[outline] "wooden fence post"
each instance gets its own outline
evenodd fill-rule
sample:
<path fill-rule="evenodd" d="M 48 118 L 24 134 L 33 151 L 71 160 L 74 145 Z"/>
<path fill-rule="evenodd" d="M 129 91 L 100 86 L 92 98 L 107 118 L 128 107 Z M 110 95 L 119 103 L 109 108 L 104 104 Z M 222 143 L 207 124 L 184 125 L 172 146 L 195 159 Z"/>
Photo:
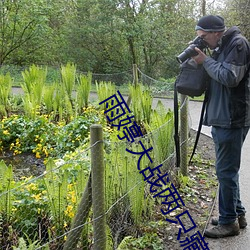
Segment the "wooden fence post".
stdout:
<path fill-rule="evenodd" d="M 103 134 L 102 125 L 96 124 L 91 126 L 90 130 L 91 142 L 91 157 L 92 193 L 93 217 L 93 225 L 94 239 L 93 250 L 106 250 L 106 225 L 105 206 L 105 202 L 104 169 L 104 155 L 103 138 Z"/>
<path fill-rule="evenodd" d="M 135 87 L 138 83 L 138 74 L 137 65 L 135 64 L 133 64 L 133 83 Z M 131 103 L 131 95 L 129 94 L 128 98 L 126 104 L 127 102 L 128 107 Z"/>
<path fill-rule="evenodd" d="M 138 74 L 137 65 L 135 64 L 133 64 L 133 84 L 136 86 L 138 83 Z"/>

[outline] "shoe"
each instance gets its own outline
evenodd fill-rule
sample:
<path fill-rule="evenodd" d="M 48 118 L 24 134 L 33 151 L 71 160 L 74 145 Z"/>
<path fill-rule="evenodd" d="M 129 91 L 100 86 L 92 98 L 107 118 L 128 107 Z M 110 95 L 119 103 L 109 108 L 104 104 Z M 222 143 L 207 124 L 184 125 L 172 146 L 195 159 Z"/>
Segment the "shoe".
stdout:
<path fill-rule="evenodd" d="M 238 216 L 238 221 L 240 229 L 244 229 L 247 225 L 247 223 L 246 219 L 245 214 L 241 214 L 243 215 Z M 216 218 L 212 218 L 211 220 L 211 224 L 216 226 L 217 224 L 218 226 L 218 219 Z"/>
<path fill-rule="evenodd" d="M 246 219 L 245 214 L 241 214 L 243 215 L 238 216 L 239 227 L 242 229 L 243 229 L 247 226 L 247 222 Z"/>
<path fill-rule="evenodd" d="M 204 236 L 211 238 L 221 238 L 230 236 L 234 236 L 239 235 L 240 232 L 239 225 L 237 222 L 235 222 L 231 224 L 225 224 L 227 225 L 222 224 L 218 224 L 218 225 L 209 229 L 205 230 Z"/>

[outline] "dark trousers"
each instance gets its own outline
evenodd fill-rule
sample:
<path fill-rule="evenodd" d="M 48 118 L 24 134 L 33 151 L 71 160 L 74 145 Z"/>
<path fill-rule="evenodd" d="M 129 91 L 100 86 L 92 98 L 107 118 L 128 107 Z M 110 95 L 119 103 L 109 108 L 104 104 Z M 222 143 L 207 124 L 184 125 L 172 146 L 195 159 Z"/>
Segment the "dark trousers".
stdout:
<path fill-rule="evenodd" d="M 239 178 L 239 173 L 241 158 L 241 154 L 242 146 L 248 132 L 249 127 L 240 128 L 232 129 L 227 129 L 219 127 L 212 127 L 212 134 L 215 145 L 216 161 L 216 172 L 219 183 L 219 224 L 230 224 L 234 222 L 238 216 L 245 213 L 245 209 L 242 204 L 240 199 Z"/>

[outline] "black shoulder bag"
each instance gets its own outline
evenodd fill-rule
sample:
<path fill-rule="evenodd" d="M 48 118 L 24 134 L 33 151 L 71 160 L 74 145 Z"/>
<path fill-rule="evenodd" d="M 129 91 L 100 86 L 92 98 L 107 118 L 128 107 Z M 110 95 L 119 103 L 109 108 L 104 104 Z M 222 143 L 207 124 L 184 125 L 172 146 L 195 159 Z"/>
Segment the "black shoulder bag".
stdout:
<path fill-rule="evenodd" d="M 187 95 L 191 97 L 197 96 L 201 96 L 205 91 L 207 87 L 207 80 L 208 76 L 203 66 L 204 65 L 199 65 L 191 58 L 182 63 L 180 67 L 180 72 L 177 78 L 175 83 L 177 92 L 183 94 L 183 95 Z"/>

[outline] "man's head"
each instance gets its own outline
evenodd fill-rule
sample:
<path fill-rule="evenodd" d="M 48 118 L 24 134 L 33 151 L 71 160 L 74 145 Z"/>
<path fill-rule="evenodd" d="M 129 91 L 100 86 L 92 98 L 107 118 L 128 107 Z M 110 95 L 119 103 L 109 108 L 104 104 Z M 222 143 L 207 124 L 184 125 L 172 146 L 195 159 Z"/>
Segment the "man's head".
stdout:
<path fill-rule="evenodd" d="M 196 31 L 198 36 L 204 39 L 204 41 L 208 43 L 209 48 L 213 49 L 217 47 L 218 45 L 218 43 L 223 35 L 225 30 L 224 20 L 222 17 L 213 15 L 209 15 L 207 16 L 203 16 L 198 22 L 195 28 Z"/>

